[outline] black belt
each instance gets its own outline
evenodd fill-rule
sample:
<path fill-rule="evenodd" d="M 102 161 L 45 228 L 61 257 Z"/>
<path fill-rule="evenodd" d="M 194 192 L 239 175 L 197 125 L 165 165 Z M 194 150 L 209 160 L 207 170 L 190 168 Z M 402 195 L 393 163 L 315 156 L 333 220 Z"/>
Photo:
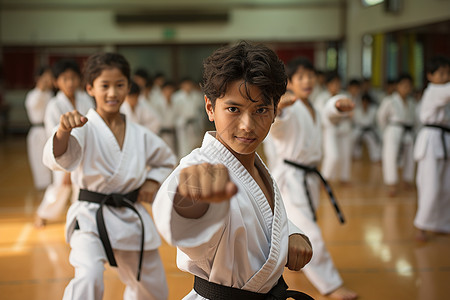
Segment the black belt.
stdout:
<path fill-rule="evenodd" d="M 194 286 L 194 290 L 201 296 L 208 299 L 215 300 L 284 300 L 290 298 L 301 300 L 315 300 L 307 294 L 297 291 L 289 290 L 287 285 L 281 276 L 277 284 L 266 294 L 254 292 L 222 285 L 208 281 L 199 277 L 195 276 Z"/>
<path fill-rule="evenodd" d="M 139 189 L 133 191 L 125 195 L 119 194 L 103 194 L 82 189 L 80 189 L 79 198 L 80 201 L 84 201 L 101 204 L 96 213 L 96 219 L 98 232 L 107 256 L 110 265 L 117 268 L 117 263 L 115 259 L 111 244 L 109 239 L 104 220 L 103 213 L 103 206 L 106 205 L 118 208 L 121 207 L 126 207 L 134 211 L 138 216 L 141 222 L 141 228 L 142 232 L 141 239 L 139 263 L 137 277 L 138 282 L 140 277 L 143 258 L 144 242 L 145 240 L 144 223 L 140 214 L 133 205 L 137 200 Z"/>
<path fill-rule="evenodd" d="M 407 133 L 411 133 L 413 136 L 413 132 L 414 126 L 412 125 L 400 122 L 394 122 L 390 125 L 402 127 L 403 129 L 402 136 L 401 134 L 400 146 L 397 155 L 397 161 L 399 164 L 401 157 L 401 156 L 403 153 L 403 147 L 404 149 L 403 141 L 404 137 Z M 413 137 L 414 139 L 414 136 Z"/>
<path fill-rule="evenodd" d="M 161 128 L 159 132 L 160 135 L 165 134 L 171 134 L 175 135 L 176 134 L 176 130 L 173 128 Z"/>
<path fill-rule="evenodd" d="M 303 178 L 303 182 L 305 190 L 313 216 L 315 222 L 317 219 L 315 211 L 310 194 L 306 179 L 307 173 L 315 173 L 321 180 L 329 196 L 329 198 L 336 211 L 338 218 L 341 224 L 345 224 L 345 220 L 342 212 L 339 207 L 336 199 L 329 184 L 321 174 L 316 167 L 309 166 L 300 164 L 299 163 L 284 159 L 284 162 L 298 168 L 302 169 L 305 173 Z"/>
<path fill-rule="evenodd" d="M 450 127 L 444 126 L 445 125 L 429 124 L 424 124 L 425 127 L 436 128 L 441 130 L 441 140 L 444 153 L 444 159 L 447 160 L 448 158 L 448 157 L 445 140 L 445 133 L 450 133 Z"/>
<path fill-rule="evenodd" d="M 378 144 L 382 143 L 381 142 L 379 137 L 374 128 L 370 126 L 366 126 L 368 127 L 362 127 L 360 128 L 361 132 L 357 139 L 357 142 L 358 144 L 361 143 L 363 136 L 366 133 L 371 133 L 375 139 Z"/>
<path fill-rule="evenodd" d="M 31 123 L 32 127 L 44 127 L 44 123 L 32 123 L 32 125 Z"/>

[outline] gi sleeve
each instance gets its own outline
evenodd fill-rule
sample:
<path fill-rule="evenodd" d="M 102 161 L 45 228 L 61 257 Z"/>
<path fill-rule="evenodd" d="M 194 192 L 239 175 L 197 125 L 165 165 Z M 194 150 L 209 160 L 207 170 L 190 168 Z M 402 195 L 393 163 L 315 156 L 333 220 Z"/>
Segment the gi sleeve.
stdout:
<path fill-rule="evenodd" d="M 328 119 L 331 123 L 335 125 L 344 118 L 351 116 L 351 112 L 342 112 L 338 110 L 336 106 L 336 102 L 341 99 L 348 98 L 348 96 L 341 94 L 334 96 L 327 101 L 324 107 L 323 112 L 324 118 Z"/>
<path fill-rule="evenodd" d="M 55 157 L 53 149 L 54 143 L 53 144 L 54 138 L 56 134 L 57 128 L 55 128 L 53 133 L 47 141 L 44 147 L 43 156 L 43 163 L 49 168 L 55 171 L 60 171 L 73 172 L 80 163 L 82 159 L 85 142 L 86 127 L 79 128 L 73 129 L 69 138 L 68 146 L 66 152 L 59 157 Z"/>
<path fill-rule="evenodd" d="M 151 130 L 146 130 L 146 144 L 148 151 L 146 152 L 148 156 L 147 157 L 146 164 L 149 170 L 147 174 L 147 179 L 149 179 L 162 183 L 167 177 L 173 169 L 176 163 L 176 158 L 172 151 L 162 139 L 155 134 L 150 131 Z"/>
<path fill-rule="evenodd" d="M 178 167 L 165 181 L 162 185 L 157 194 L 153 204 L 154 219 L 158 230 L 165 240 L 170 244 L 176 246 L 193 260 L 203 260 L 218 243 L 227 223 L 229 217 L 230 201 L 226 201 L 219 203 L 211 203 L 206 213 L 201 217 L 197 219 L 184 218 L 175 211 L 173 202 L 179 182 L 179 174 L 182 167 Z"/>

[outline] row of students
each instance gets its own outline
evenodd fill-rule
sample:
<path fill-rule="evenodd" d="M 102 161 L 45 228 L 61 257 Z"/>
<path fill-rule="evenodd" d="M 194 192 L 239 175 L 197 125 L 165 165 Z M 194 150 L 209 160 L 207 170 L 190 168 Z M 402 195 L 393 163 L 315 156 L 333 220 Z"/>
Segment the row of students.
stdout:
<path fill-rule="evenodd" d="M 61 115 L 58 129 L 49 138 L 44 149 L 44 163 L 52 169 L 73 172 L 74 181 L 80 188 L 79 201 L 72 204 L 67 217 L 66 235 L 71 247 L 70 261 L 76 270 L 75 275 L 65 290 L 64 299 L 102 299 L 104 263 L 108 262 L 117 268 L 120 278 L 126 285 L 124 299 L 167 299 L 167 284 L 157 248 L 161 242 L 148 213 L 140 202 L 150 202 L 163 181 L 153 205 L 154 217 L 159 231 L 166 240 L 179 248 L 177 261 L 180 268 L 195 275 L 194 289 L 185 299 L 208 299 L 236 297 L 247 298 L 281 293 L 288 297 L 287 286 L 281 276 L 285 267 L 298 271 L 311 259 L 312 251 L 309 240 L 298 227 L 289 222 L 276 183 L 255 151 L 266 136 L 275 118 L 278 101 L 286 89 L 286 77 L 283 65 L 274 52 L 266 47 L 243 42 L 236 46 L 221 48 L 206 60 L 203 87 L 208 118 L 215 123 L 217 131 L 206 133 L 202 146 L 183 159 L 178 167 L 164 180 L 177 162 L 170 149 L 160 138 L 149 130 L 130 121 L 120 113 L 120 106 L 128 95 L 130 73 L 127 61 L 119 54 L 98 54 L 90 57 L 86 64 L 87 91 L 95 99 L 96 107 L 84 115 L 75 110 Z M 302 299 L 311 299 L 307 294 L 288 292 Z"/>
<path fill-rule="evenodd" d="M 46 73 L 47 89 L 50 87 L 50 78 L 53 74 L 53 82 L 58 91 L 54 97 L 52 97 L 45 105 L 45 100 L 39 100 L 40 104 L 39 106 L 30 105 L 37 102 L 35 97 L 39 97 L 40 93 L 32 92 L 27 96 L 26 105 L 29 116 L 34 125 L 43 126 L 45 130 L 45 137 L 50 136 L 57 125 L 58 125 L 60 116 L 65 113 L 76 109 L 85 114 L 89 109 L 94 107 L 94 102 L 85 92 L 81 90 L 81 73 L 78 65 L 75 61 L 63 59 L 57 62 L 52 68 L 52 74 Z M 45 225 L 46 221 L 56 219 L 63 213 L 70 198 L 76 199 L 78 191 L 77 187 L 72 185 L 71 180 L 70 173 L 61 171 L 53 171 L 51 183 L 47 183 L 45 192 L 42 201 L 38 207 L 35 224 L 38 227 Z M 42 152 L 42 140 L 35 144 L 28 144 L 28 152 Z M 30 160 L 30 165 L 36 165 L 39 157 L 33 156 Z M 42 174 L 46 174 L 46 170 L 41 170 L 42 173 L 34 174 L 35 178 L 39 178 Z M 39 138 L 42 139 L 44 135 L 42 128 L 37 130 L 39 130 Z M 34 134 L 35 130 L 33 127 L 29 134 Z M 45 94 L 47 98 L 51 93 L 48 91 Z"/>

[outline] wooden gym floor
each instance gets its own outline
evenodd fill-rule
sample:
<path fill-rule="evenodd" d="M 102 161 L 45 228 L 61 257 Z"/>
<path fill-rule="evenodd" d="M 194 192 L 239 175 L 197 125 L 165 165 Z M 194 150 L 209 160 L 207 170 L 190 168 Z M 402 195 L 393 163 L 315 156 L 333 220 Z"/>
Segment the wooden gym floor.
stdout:
<path fill-rule="evenodd" d="M 346 225 L 340 225 L 324 193 L 322 193 L 322 203 L 318 213 L 318 221 L 322 229 L 324 238 L 333 259 L 346 285 L 359 293 L 361 300 L 413 299 L 438 300 L 450 299 L 450 235 L 433 235 L 428 243 L 419 243 L 414 240 L 413 220 L 416 209 L 416 196 L 414 188 L 402 189 L 397 197 L 388 198 L 382 184 L 381 166 L 364 160 L 353 163 L 353 183 L 349 186 L 333 185 L 338 199 L 347 219 Z M 34 213 L 44 193 L 34 190 L 28 164 L 25 136 L 9 136 L 0 142 L 0 300 L 38 300 L 61 299 L 65 287 L 73 276 L 73 269 L 68 261 L 70 247 L 64 242 L 64 217 L 42 229 L 34 229 L 33 224 Z M 178 270 L 175 263 L 176 250 L 165 243 L 160 248 L 170 290 L 170 299 L 180 299 L 192 289 L 192 276 Z M 328 299 L 318 293 L 302 273 L 286 271 L 285 278 L 290 288 L 307 292 L 316 299 Z M 122 299 L 123 286 L 113 268 L 108 266 L 105 275 L 105 299 L 111 300 Z"/>

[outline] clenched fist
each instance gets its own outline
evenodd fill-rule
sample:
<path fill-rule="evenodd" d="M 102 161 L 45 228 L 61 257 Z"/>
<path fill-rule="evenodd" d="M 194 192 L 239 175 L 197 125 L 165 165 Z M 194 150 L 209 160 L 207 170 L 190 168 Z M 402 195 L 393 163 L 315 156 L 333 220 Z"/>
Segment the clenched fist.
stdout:
<path fill-rule="evenodd" d="M 228 200 L 237 193 L 237 187 L 231 180 L 229 176 L 228 169 L 222 164 L 214 164 L 205 163 L 197 165 L 190 166 L 181 170 L 179 179 L 179 183 L 176 195 L 174 201 L 174 207 L 177 212 L 184 217 L 189 218 L 199 218 L 205 214 L 209 206 L 209 203 L 216 203 Z"/>
<path fill-rule="evenodd" d="M 306 236 L 298 234 L 293 234 L 289 236 L 288 260 L 286 265 L 289 269 L 294 271 L 298 271 L 302 268 L 311 260 L 313 253 L 311 245 L 309 240 Z"/>
<path fill-rule="evenodd" d="M 73 110 L 75 111 L 68 112 L 62 115 L 61 114 L 59 128 L 63 131 L 70 132 L 73 128 L 80 127 L 81 127 L 89 120 L 78 112 L 79 111 Z"/>

